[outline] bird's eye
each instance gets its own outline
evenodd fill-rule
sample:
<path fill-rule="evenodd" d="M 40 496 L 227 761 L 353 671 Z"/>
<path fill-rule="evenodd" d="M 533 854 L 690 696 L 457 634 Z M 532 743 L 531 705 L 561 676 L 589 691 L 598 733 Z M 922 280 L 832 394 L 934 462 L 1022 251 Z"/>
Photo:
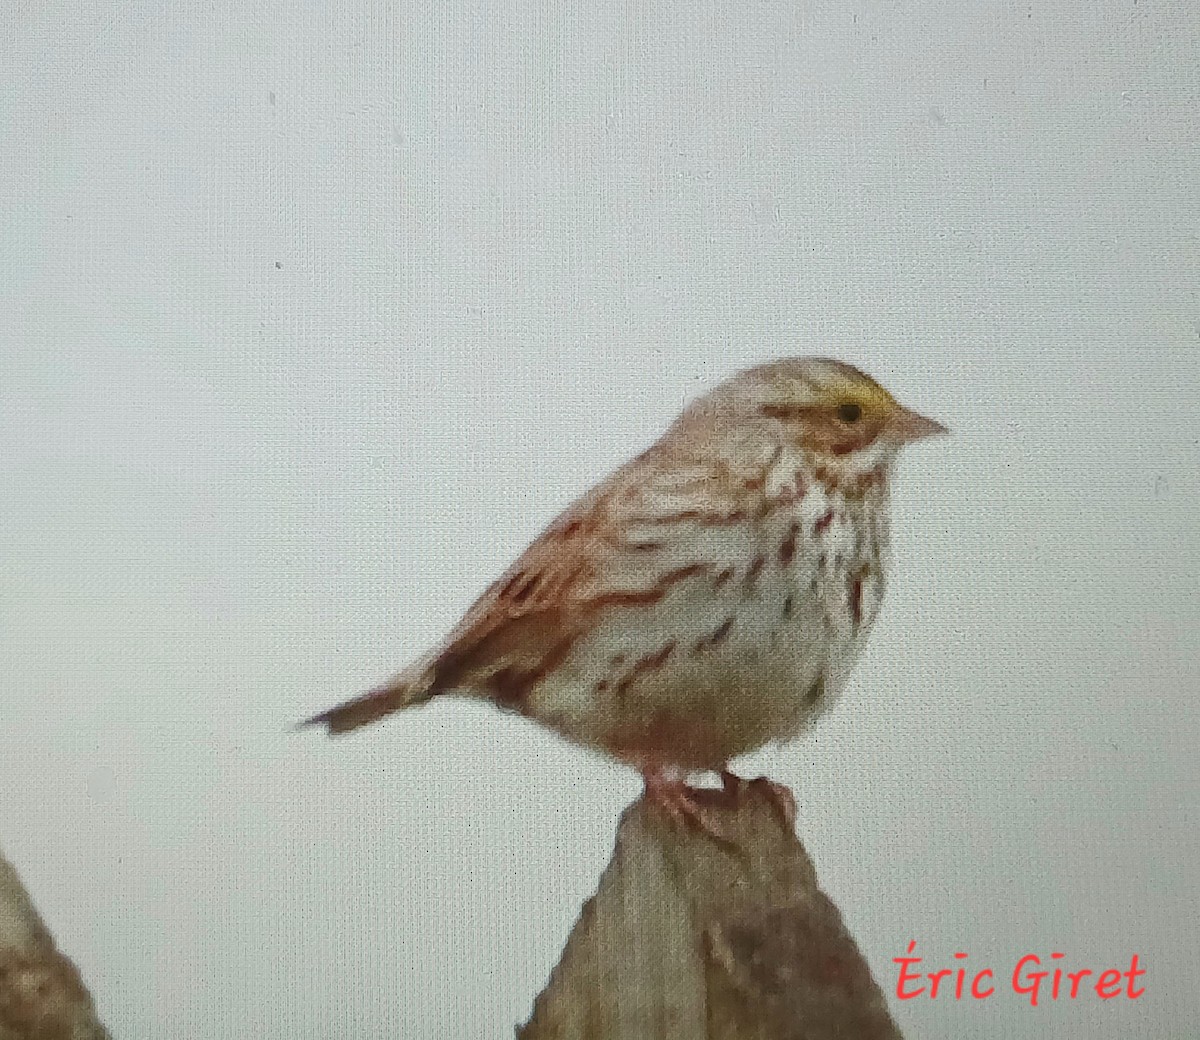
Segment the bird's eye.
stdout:
<path fill-rule="evenodd" d="M 856 403 L 844 403 L 839 406 L 837 412 L 838 417 L 841 421 L 849 424 L 856 423 L 861 417 L 861 406 Z"/>

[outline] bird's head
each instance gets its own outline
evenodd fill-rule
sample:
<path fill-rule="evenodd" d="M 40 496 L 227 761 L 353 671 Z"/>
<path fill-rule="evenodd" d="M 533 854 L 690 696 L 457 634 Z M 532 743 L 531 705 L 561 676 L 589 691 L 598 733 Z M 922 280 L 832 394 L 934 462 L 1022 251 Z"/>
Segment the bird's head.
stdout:
<path fill-rule="evenodd" d="M 781 439 L 796 444 L 817 462 L 838 470 L 858 472 L 891 462 L 903 445 L 948 431 L 945 426 L 899 404 L 890 393 L 862 371 L 846 363 L 822 358 L 788 359 L 750 369 L 733 378 L 726 386 L 741 408 L 751 410 L 776 429 Z"/>

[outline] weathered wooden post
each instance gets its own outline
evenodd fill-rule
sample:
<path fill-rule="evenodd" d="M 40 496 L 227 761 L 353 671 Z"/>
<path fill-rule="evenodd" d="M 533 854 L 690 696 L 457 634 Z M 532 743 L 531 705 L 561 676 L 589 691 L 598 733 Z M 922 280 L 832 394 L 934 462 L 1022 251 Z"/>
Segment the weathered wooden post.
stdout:
<path fill-rule="evenodd" d="M 680 825 L 640 800 L 623 814 L 612 858 L 593 897 L 585 905 L 548 984 L 535 1003 L 530 1021 L 517 1033 L 524 1040 L 902 1040 L 883 995 L 830 899 L 819 889 L 813 863 L 764 790 L 749 783 L 738 796 L 720 791 L 704 792 L 703 797 L 721 810 L 728 843 Z"/>
<path fill-rule="evenodd" d="M 73 963 L 59 951 L 10 864 L 0 855 L 0 1040 L 108 1040 L 108 1035 L 96 1017 L 93 1002 Z"/>

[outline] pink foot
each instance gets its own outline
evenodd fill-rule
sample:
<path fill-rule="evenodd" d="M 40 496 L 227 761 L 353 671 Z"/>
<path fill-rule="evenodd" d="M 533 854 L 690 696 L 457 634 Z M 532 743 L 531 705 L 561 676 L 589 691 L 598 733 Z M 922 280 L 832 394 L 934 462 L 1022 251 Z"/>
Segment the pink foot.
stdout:
<path fill-rule="evenodd" d="M 724 842 L 730 840 L 721 823 L 719 807 L 705 802 L 699 796 L 700 792 L 688 786 L 685 780 L 672 778 L 661 768 L 647 768 L 642 771 L 645 787 L 645 796 L 647 800 L 665 811 L 675 823 L 696 828 L 713 839 Z"/>

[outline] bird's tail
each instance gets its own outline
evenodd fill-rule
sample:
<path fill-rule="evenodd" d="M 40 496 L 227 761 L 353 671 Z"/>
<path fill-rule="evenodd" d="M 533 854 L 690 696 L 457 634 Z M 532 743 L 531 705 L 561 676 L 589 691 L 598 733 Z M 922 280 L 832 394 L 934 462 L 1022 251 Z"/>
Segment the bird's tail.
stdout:
<path fill-rule="evenodd" d="M 329 734 L 343 733 L 373 722 L 395 711 L 422 703 L 433 697 L 438 691 L 433 688 L 432 674 L 427 669 L 414 672 L 406 671 L 385 685 L 318 714 L 300 723 L 300 727 L 323 725 Z"/>

